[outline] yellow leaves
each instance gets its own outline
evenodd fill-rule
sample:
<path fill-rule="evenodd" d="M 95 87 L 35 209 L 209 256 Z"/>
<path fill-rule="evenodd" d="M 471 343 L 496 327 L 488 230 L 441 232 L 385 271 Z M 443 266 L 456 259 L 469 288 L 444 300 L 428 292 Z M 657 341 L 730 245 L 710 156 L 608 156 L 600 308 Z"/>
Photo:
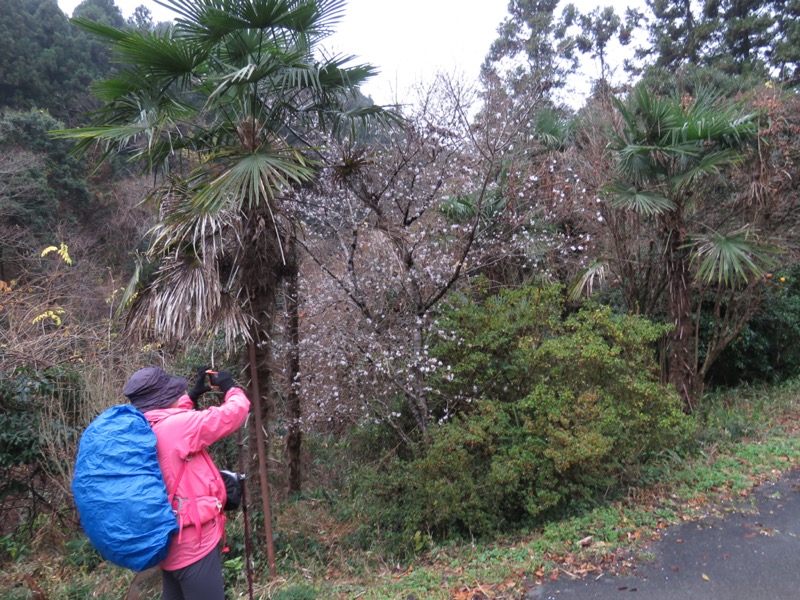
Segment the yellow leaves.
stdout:
<path fill-rule="evenodd" d="M 15 282 L 13 280 L 9 283 L 6 282 L 2 280 L 0 280 L 0 293 L 8 292 L 12 291 Z"/>
<path fill-rule="evenodd" d="M 69 254 L 68 247 L 66 244 L 62 243 L 58 247 L 54 246 L 50 246 L 44 249 L 41 254 L 41 258 L 53 252 L 56 252 L 67 265 L 72 265 L 72 260 Z"/>
<path fill-rule="evenodd" d="M 62 309 L 56 309 L 54 310 L 48 310 L 40 314 L 32 319 L 31 324 L 36 324 L 46 319 L 48 319 L 55 323 L 58 327 L 62 324 L 62 320 L 60 316 L 66 312 Z"/>
<path fill-rule="evenodd" d="M 105 300 L 106 304 L 111 304 L 116 298 L 118 294 L 124 294 L 126 288 L 124 287 L 120 287 L 115 289 L 111 292 L 111 294 Z"/>

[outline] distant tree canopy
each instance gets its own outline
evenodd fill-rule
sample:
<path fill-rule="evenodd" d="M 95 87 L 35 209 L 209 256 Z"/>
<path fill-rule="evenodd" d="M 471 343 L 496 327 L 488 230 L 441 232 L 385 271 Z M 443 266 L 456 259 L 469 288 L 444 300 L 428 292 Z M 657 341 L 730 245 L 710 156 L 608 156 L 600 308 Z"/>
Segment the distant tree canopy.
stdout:
<path fill-rule="evenodd" d="M 71 212 L 80 211 L 88 198 L 82 163 L 76 158 L 69 155 L 72 144 L 68 141 L 53 138 L 48 132 L 61 126 L 59 122 L 45 112 L 34 110 L 26 112 L 9 111 L 0 116 L 0 150 L 4 165 L 16 164 L 16 168 L 5 168 L 0 174 L 0 206 L 4 207 L 4 215 L 10 218 L 13 225 L 24 226 L 35 232 L 47 223 L 57 219 L 55 202 L 71 207 Z M 17 210 L 11 211 L 10 206 L 16 206 Z"/>
<path fill-rule="evenodd" d="M 710 69 L 723 76 L 770 78 L 792 86 L 800 84 L 800 0 L 646 0 L 646 10 L 627 8 L 624 13 L 617 13 L 612 5 L 583 12 L 580 3 L 566 3 L 553 0 L 509 0 L 507 18 L 497 27 L 497 37 L 490 47 L 482 68 L 483 78 L 499 74 L 512 94 L 538 92 L 541 97 L 552 98 L 555 92 L 567 89 L 568 77 L 577 73 L 580 64 L 590 58 L 596 61 L 600 75 L 596 83 L 608 84 L 611 77 L 621 67 L 635 78 L 655 72 L 654 79 L 670 80 L 672 74 L 689 69 Z M 613 59 L 612 44 L 636 48 L 633 60 Z"/>
<path fill-rule="evenodd" d="M 0 9 L 4 17 L 0 21 L 0 55 L 5 58 L 0 62 L 0 107 L 18 109 L 43 108 L 59 119 L 71 123 L 81 114 L 94 108 L 88 88 L 92 82 L 107 76 L 112 68 L 110 53 L 107 43 L 84 32 L 72 24 L 54 0 L 0 0 Z M 85 18 L 116 27 L 126 27 L 126 21 L 112 0 L 85 0 L 75 10 L 73 16 Z M 140 14 L 140 19 L 128 26 L 146 26 L 148 22 L 145 14 Z"/>
<path fill-rule="evenodd" d="M 639 58 L 652 57 L 657 67 L 674 68 L 689 64 L 714 67 L 726 73 L 740 75 L 754 73 L 774 76 L 793 85 L 800 82 L 800 3 L 795 0 L 704 0 L 700 2 L 685 0 L 646 0 L 653 14 L 648 26 L 650 46 L 640 51 Z"/>
<path fill-rule="evenodd" d="M 558 0 L 510 0 L 508 8 L 509 14 L 498 28 L 498 37 L 493 43 L 483 65 L 484 74 L 491 70 L 506 70 L 511 87 L 518 90 L 524 87 L 538 87 L 541 94 L 546 95 L 550 89 L 563 87 L 566 76 L 576 68 L 577 62 L 574 50 L 574 41 L 568 34 L 569 27 L 575 23 L 575 10 L 567 10 L 560 20 L 556 17 L 556 10 L 559 4 Z"/>
<path fill-rule="evenodd" d="M 126 22 L 119 8 L 114 4 L 113 0 L 85 0 L 74 9 L 72 17 L 88 19 L 106 25 L 119 28 L 125 27 Z M 93 37 L 92 39 L 98 39 Z"/>

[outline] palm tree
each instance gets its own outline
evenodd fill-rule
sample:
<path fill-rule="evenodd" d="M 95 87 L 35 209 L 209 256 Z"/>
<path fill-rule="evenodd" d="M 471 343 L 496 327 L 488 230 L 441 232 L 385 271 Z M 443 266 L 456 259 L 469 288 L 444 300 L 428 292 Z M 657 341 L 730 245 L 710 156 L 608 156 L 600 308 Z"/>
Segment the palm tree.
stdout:
<path fill-rule="evenodd" d="M 622 130 L 612 149 L 617 161 L 614 179 L 607 189 L 611 199 L 610 227 L 615 228 L 614 237 L 617 248 L 614 269 L 627 290 L 628 309 L 655 316 L 665 302 L 666 321 L 673 326 L 667 341 L 667 379 L 677 387 L 689 411 L 701 393 L 705 372 L 721 350 L 744 324 L 723 308 L 732 296 L 755 284 L 763 276 L 772 249 L 758 235 L 747 219 L 750 212 L 742 207 L 749 199 L 732 181 L 733 167 L 744 159 L 748 145 L 758 137 L 757 122 L 755 114 L 744 114 L 738 104 L 704 92 L 695 97 L 659 98 L 640 86 L 626 103 L 615 101 L 622 118 Z M 700 311 L 708 291 L 713 292 L 713 316 L 717 328 L 700 364 L 699 331 Z M 628 245 L 620 245 L 619 239 L 625 239 Z"/>
<path fill-rule="evenodd" d="M 159 209 L 160 220 L 153 230 L 146 258 L 157 265 L 150 281 L 134 280 L 129 290 L 129 325 L 165 339 L 179 340 L 223 334 L 231 351 L 241 350 L 242 340 L 248 341 L 251 380 L 254 384 L 255 423 L 261 472 L 265 463 L 262 421 L 269 422 L 270 400 L 258 390 L 270 390 L 270 343 L 276 295 L 286 261 L 286 243 L 291 230 L 280 199 L 315 178 L 314 148 L 326 134 L 336 135 L 391 119 L 391 115 L 379 107 L 356 102 L 357 87 L 376 71 L 369 65 L 348 66 L 352 56 L 326 56 L 319 47 L 343 12 L 344 0 L 164 0 L 158 3 L 178 13 L 173 28 L 160 33 L 122 30 L 78 18 L 77 25 L 110 41 L 118 68 L 116 75 L 94 85 L 94 92 L 103 104 L 88 127 L 62 131 L 59 135 L 79 138 L 81 149 L 100 141 L 108 156 L 123 151 L 158 176 L 150 198 Z M 266 477 L 261 477 L 262 497 L 267 498 Z"/>

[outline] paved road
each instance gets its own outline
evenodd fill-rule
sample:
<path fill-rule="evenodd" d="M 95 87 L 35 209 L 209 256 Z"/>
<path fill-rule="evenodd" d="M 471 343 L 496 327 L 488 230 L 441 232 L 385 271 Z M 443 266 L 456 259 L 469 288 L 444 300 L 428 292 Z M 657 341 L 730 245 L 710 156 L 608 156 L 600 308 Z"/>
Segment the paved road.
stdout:
<path fill-rule="evenodd" d="M 638 565 L 632 575 L 621 577 L 611 575 L 589 576 L 586 580 L 549 582 L 528 591 L 525 600 L 582 600 L 587 599 L 618 600 L 800 600 L 800 471 L 793 471 L 773 484 L 763 484 L 754 492 L 755 512 L 752 504 L 742 505 L 742 509 L 734 509 L 723 518 L 710 517 L 698 522 L 684 523 L 667 529 L 662 539 L 653 543 L 649 549 L 655 557 L 652 564 Z"/>

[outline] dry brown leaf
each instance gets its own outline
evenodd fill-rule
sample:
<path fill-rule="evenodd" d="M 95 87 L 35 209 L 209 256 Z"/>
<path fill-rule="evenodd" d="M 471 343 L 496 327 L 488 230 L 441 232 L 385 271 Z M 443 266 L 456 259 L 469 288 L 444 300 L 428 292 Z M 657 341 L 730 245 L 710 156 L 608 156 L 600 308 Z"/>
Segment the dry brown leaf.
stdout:
<path fill-rule="evenodd" d="M 564 569 L 562 569 L 562 572 L 574 580 L 576 580 L 580 578 L 579 576 L 571 572 Z"/>

